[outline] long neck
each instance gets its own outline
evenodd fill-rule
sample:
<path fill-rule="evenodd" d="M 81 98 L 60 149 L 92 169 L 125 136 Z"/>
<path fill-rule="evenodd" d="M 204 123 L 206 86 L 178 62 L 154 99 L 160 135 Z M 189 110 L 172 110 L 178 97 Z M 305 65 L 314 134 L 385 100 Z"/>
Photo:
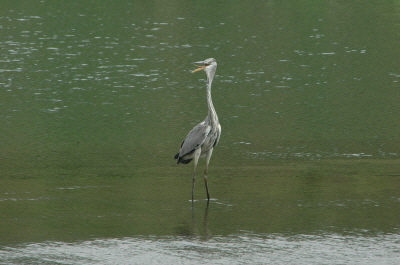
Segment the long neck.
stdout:
<path fill-rule="evenodd" d="M 212 123 L 213 122 L 215 121 L 218 122 L 218 117 L 216 113 L 215 109 L 213 105 L 211 94 L 211 87 L 215 72 L 215 69 L 214 71 L 208 72 L 207 75 L 207 85 L 206 89 L 207 93 L 208 113 L 208 117 Z"/>

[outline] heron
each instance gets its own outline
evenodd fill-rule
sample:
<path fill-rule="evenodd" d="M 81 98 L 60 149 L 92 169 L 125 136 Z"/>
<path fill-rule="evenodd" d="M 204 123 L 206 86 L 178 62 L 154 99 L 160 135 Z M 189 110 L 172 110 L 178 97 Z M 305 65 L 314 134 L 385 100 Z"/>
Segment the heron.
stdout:
<path fill-rule="evenodd" d="M 208 168 L 213 149 L 217 144 L 220 138 L 221 132 L 221 127 L 212 101 L 211 92 L 211 87 L 217 66 L 217 62 L 213 57 L 202 61 L 192 63 L 199 68 L 191 72 L 193 73 L 204 70 L 207 76 L 206 88 L 206 92 L 208 108 L 208 113 L 207 117 L 190 131 L 182 143 L 179 153 L 174 156 L 174 159 L 177 159 L 177 163 L 188 164 L 193 160 L 194 164 L 194 170 L 192 180 L 192 203 L 194 200 L 194 193 L 196 177 L 196 170 L 199 158 L 204 156 L 206 159 L 206 165 L 204 173 L 204 179 L 207 196 L 207 200 L 209 203 L 210 198 L 208 186 Z"/>

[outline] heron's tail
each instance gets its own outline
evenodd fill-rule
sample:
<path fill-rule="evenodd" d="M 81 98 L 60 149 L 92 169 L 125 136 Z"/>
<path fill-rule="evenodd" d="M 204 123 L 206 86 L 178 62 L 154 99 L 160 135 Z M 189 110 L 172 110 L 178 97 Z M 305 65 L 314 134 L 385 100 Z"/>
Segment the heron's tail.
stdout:
<path fill-rule="evenodd" d="M 179 157 L 179 153 L 178 153 L 174 156 L 174 160 L 175 159 L 179 160 L 177 162 L 177 164 L 182 163 L 182 164 L 186 164 L 190 163 L 192 159 L 188 159 L 184 160 L 183 157 Z"/>

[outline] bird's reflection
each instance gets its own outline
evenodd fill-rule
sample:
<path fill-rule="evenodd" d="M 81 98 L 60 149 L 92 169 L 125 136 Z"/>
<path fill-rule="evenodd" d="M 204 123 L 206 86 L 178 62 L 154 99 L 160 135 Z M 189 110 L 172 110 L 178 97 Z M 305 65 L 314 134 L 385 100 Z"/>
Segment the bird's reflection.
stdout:
<path fill-rule="evenodd" d="M 203 232 L 201 233 L 198 228 L 196 218 L 196 214 L 195 205 L 193 201 L 192 204 L 192 222 L 194 234 L 196 236 L 202 237 L 203 239 L 207 240 L 211 238 L 211 233 L 209 230 L 208 224 L 209 210 L 210 203 L 207 200 L 206 206 L 204 210 L 203 225 Z"/>
<path fill-rule="evenodd" d="M 210 203 L 207 201 L 204 211 L 202 225 L 199 230 L 198 220 L 196 219 L 196 215 L 198 219 L 202 211 L 197 210 L 199 209 L 198 207 L 196 212 L 195 202 L 192 202 L 191 213 L 191 225 L 190 222 L 184 222 L 177 226 L 176 229 L 176 233 L 180 236 L 186 236 L 191 237 L 200 238 L 204 240 L 207 240 L 211 238 L 211 233 L 209 229 L 208 223 Z"/>

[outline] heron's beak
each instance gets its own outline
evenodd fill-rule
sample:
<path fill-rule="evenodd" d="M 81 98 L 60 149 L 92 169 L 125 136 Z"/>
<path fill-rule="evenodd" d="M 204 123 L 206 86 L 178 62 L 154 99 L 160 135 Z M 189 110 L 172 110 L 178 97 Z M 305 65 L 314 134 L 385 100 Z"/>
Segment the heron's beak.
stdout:
<path fill-rule="evenodd" d="M 207 64 L 204 63 L 204 61 L 199 61 L 201 62 L 194 62 L 193 64 L 197 66 L 198 68 L 191 72 L 193 73 L 203 70 L 206 68 Z"/>

